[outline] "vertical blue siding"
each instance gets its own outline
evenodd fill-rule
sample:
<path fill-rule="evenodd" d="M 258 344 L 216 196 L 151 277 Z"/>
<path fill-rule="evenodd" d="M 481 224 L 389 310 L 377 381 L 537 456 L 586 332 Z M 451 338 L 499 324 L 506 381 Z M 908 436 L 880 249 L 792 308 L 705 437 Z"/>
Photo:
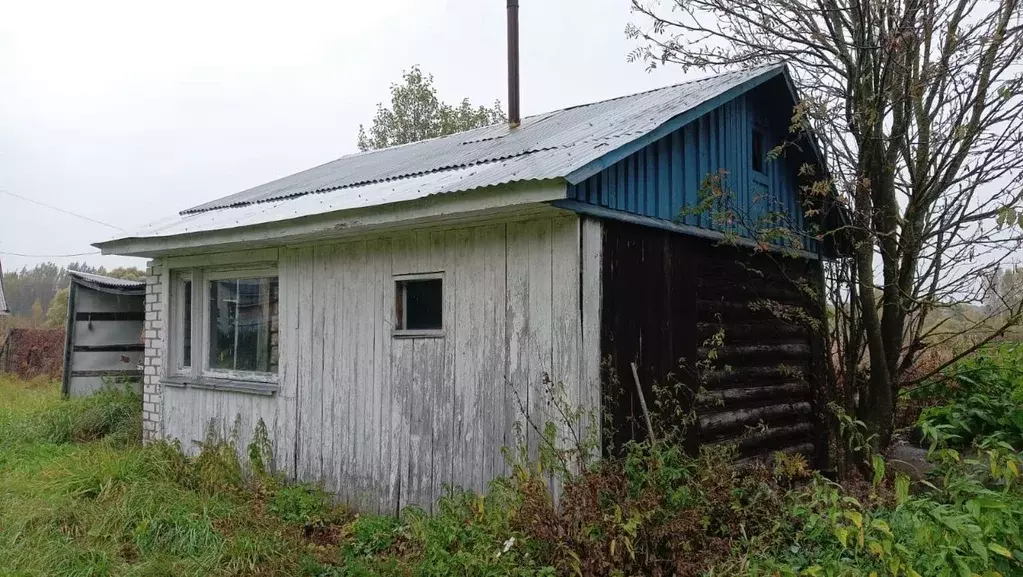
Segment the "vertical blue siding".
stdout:
<path fill-rule="evenodd" d="M 787 109 L 785 104 L 767 102 L 754 91 L 740 96 L 642 149 L 584 181 L 569 187 L 569 198 L 606 208 L 724 232 L 744 232 L 738 222 L 731 225 L 714 222 L 709 214 L 680 215 L 683 208 L 697 206 L 701 185 L 709 175 L 724 171 L 723 185 L 729 190 L 738 207 L 750 221 L 758 221 L 769 211 L 782 210 L 797 229 L 802 230 L 805 225 L 802 203 L 799 198 L 798 163 L 783 156 L 764 163 L 764 174 L 758 176 L 752 168 L 752 132 L 755 125 L 764 135 L 763 147 L 765 155 L 787 136 L 788 119 L 777 111 Z M 816 242 L 805 242 L 804 249 L 816 251 Z"/>

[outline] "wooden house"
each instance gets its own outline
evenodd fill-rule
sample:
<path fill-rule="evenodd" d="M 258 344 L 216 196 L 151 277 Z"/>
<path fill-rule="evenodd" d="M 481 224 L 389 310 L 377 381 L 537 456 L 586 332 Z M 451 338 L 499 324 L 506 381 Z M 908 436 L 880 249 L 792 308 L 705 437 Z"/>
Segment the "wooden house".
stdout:
<path fill-rule="evenodd" d="M 784 65 L 731 72 L 670 87 L 524 118 L 520 125 L 501 124 L 408 145 L 353 155 L 187 210 L 129 236 L 95 244 L 105 253 L 150 257 L 146 302 L 144 426 L 146 438 L 178 438 L 189 449 L 213 427 L 236 430 L 243 445 L 261 419 L 270 433 L 276 466 L 295 479 L 321 482 L 360 509 L 390 511 L 412 503 L 429 508 L 448 483 L 478 490 L 508 470 L 501 448 L 517 443 L 515 422 L 551 420 L 543 383 L 562 383 L 565 400 L 599 417 L 583 427 L 600 427 L 602 413 L 613 418 L 615 434 L 603 436 L 606 443 L 642 436 L 630 364 L 635 360 L 648 400 L 656 383 L 690 379 L 683 399 L 697 414 L 690 436 L 694 443 L 739 440 L 744 457 L 773 450 L 823 450 L 813 409 L 815 341 L 805 327 L 780 321 L 757 302 L 801 302 L 798 281 L 817 285 L 829 247 L 807 234 L 797 247 L 764 246 L 755 254 L 732 224 L 687 211 L 701 203 L 700 187 L 714 174 L 749 215 L 779 207 L 802 234 L 825 224 L 826 202 L 810 218 L 804 212 L 799 166 L 821 163 L 808 139 L 779 156 L 768 152 L 787 138 L 796 94 Z M 714 355 L 724 363 L 700 381 L 681 366 L 707 356 L 706 339 L 724 333 Z M 521 434 L 532 449 L 541 441 L 528 425 Z"/>

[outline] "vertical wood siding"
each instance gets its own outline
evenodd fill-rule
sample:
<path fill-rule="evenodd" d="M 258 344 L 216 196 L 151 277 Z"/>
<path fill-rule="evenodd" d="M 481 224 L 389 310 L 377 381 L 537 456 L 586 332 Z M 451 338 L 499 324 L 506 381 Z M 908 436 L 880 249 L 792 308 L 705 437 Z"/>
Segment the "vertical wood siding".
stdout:
<path fill-rule="evenodd" d="M 393 512 L 413 503 L 429 510 L 448 484 L 482 491 L 491 479 L 508 472 L 501 448 L 515 445 L 514 425 L 528 417 L 539 424 L 551 419 L 542 393 L 545 374 L 565 384 L 569 402 L 599 410 L 599 323 L 600 223 L 567 216 L 453 229 L 412 232 L 390 237 L 280 250 L 281 330 L 280 392 L 272 397 L 189 389 L 166 389 L 164 431 L 186 444 L 201 437 L 212 419 L 228 428 L 237 418 L 240 441 L 246 443 L 259 417 L 270 427 L 278 466 L 302 481 L 320 481 L 362 511 Z M 443 338 L 394 338 L 395 275 L 443 272 Z M 530 427 L 521 428 L 534 453 L 540 441 Z"/>
<path fill-rule="evenodd" d="M 752 226 L 768 212 L 785 214 L 795 231 L 806 231 L 808 226 L 800 198 L 798 175 L 800 163 L 794 150 L 772 160 L 765 160 L 763 175 L 752 170 L 752 132 L 755 126 L 763 133 L 765 154 L 788 137 L 788 120 L 791 115 L 791 103 L 783 102 L 765 87 L 738 97 L 578 184 L 569 186 L 568 198 L 607 208 L 718 231 L 745 234 L 743 227 L 714 222 L 709 214 L 681 214 L 683 209 L 697 207 L 701 187 L 708 175 L 724 171 L 723 186 L 731 193 L 735 203 Z M 802 248 L 816 252 L 816 242 L 807 241 Z"/>

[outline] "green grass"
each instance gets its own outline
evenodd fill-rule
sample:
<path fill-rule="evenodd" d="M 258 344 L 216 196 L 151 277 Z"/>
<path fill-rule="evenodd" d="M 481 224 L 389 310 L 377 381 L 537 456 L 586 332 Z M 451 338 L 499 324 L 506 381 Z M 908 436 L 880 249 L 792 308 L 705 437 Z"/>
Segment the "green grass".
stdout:
<path fill-rule="evenodd" d="M 184 459 L 176 449 L 167 445 L 140 446 L 140 403 L 136 394 L 118 391 L 106 392 L 86 399 L 60 400 L 57 384 L 43 381 L 23 382 L 0 378 L 0 560 L 0 575 L 100 576 L 105 575 L 298 575 L 310 548 L 300 528 L 265 513 L 258 493 L 242 486 L 219 486 L 204 479 L 195 462 Z"/>
<path fill-rule="evenodd" d="M 232 443 L 207 439 L 198 458 L 185 458 L 177 446 L 164 443 L 140 445 L 140 398 L 128 391 L 108 391 L 83 399 L 61 400 L 57 383 L 41 381 L 24 382 L 0 377 L 0 575 L 104 576 L 271 575 L 333 576 L 380 575 L 533 575 L 535 563 L 507 550 L 509 506 L 497 492 L 484 498 L 456 491 L 442 501 L 443 515 L 429 516 L 412 509 L 400 518 L 350 515 L 317 486 L 287 483 L 260 470 L 259 462 L 267 462 L 265 428 L 255 430 L 257 440 L 246 451 L 255 471 L 246 475 Z"/>
<path fill-rule="evenodd" d="M 380 575 L 436 576 L 621 575 L 670 574 L 685 575 L 844 576 L 1023 575 L 1023 455 L 1003 440 L 985 441 L 970 459 L 951 449 L 935 449 L 938 471 L 924 484 L 885 474 L 883 459 L 874 463 L 875 479 L 839 486 L 807 471 L 805 461 L 797 457 L 777 458 L 774 468 L 734 469 L 731 452 L 720 447 L 691 458 L 674 445 L 629 445 L 623 459 L 606 459 L 566 478 L 559 507 L 554 507 L 538 462 L 514 461 L 514 475 L 494 481 L 485 496 L 453 489 L 436 504 L 433 516 L 410 508 L 397 517 L 351 515 L 318 486 L 285 483 L 258 465 L 270 461 L 265 427 L 257 427 L 250 448 L 207 438 L 198 457 L 186 459 L 177 446 L 161 443 L 140 446 L 140 398 L 128 391 L 106 391 L 85 399 L 61 400 L 55 382 L 20 382 L 0 377 L 0 576 L 285 575 L 340 577 Z M 246 449 L 246 467 L 238 460 L 239 449 Z"/>

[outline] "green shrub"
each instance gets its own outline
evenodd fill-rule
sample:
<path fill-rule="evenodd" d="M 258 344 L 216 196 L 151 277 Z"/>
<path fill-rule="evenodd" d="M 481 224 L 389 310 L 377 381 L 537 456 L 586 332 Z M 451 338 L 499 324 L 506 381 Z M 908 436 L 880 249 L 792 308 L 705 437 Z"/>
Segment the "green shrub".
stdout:
<path fill-rule="evenodd" d="M 278 518 L 286 522 L 301 525 L 312 525 L 321 524 L 333 517 L 334 511 L 331 496 L 316 485 L 308 484 L 281 485 L 274 491 L 268 503 L 267 508 L 269 512 Z"/>
<path fill-rule="evenodd" d="M 968 446 L 976 440 L 987 438 L 1010 444 L 1018 450 L 1023 450 L 1023 344 L 1009 344 L 987 349 L 956 364 L 941 378 L 925 386 L 917 395 L 926 394 L 938 399 L 941 404 L 923 410 L 918 423 L 923 433 L 933 444 L 960 447 Z"/>
<path fill-rule="evenodd" d="M 992 451 L 987 462 L 960 459 L 957 453 L 950 451 L 939 454 L 943 461 L 941 482 L 918 495 L 911 495 L 909 481 L 903 477 L 895 481 L 895 495 L 885 498 L 874 495 L 858 499 L 842 490 L 840 486 L 817 477 L 808 488 L 788 494 L 789 509 L 794 515 L 791 537 L 773 548 L 772 554 L 755 558 L 746 569 L 752 575 L 816 575 L 829 576 L 852 575 L 928 576 L 1023 575 L 1023 494 L 1016 485 L 1017 469 L 1023 465 L 1018 454 L 1005 451 Z"/>

